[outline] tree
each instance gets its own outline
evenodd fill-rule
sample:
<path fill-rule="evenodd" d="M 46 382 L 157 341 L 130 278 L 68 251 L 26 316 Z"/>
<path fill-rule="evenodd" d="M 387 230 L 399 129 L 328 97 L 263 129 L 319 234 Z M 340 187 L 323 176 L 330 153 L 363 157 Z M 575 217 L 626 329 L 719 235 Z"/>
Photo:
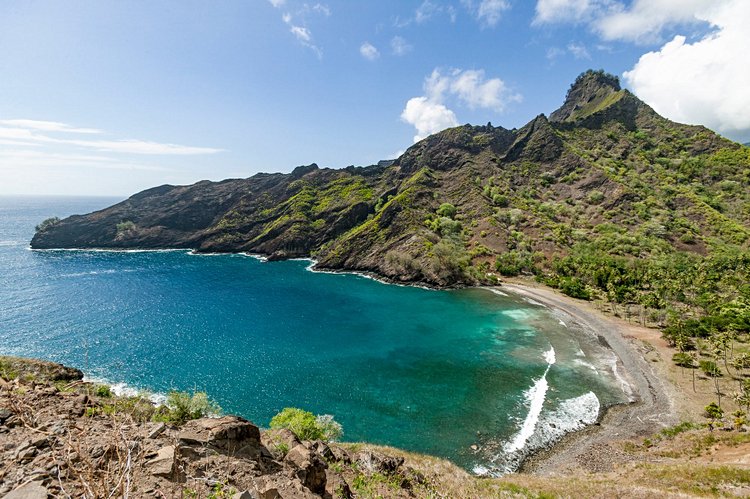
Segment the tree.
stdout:
<path fill-rule="evenodd" d="M 288 429 L 293 432 L 296 436 L 302 440 L 315 440 L 334 441 L 341 437 L 342 433 L 342 426 L 334 420 L 333 416 L 329 415 L 320 415 L 316 416 L 312 413 L 298 408 L 294 408 L 286 407 L 271 419 L 270 426 L 273 429 Z"/>
<path fill-rule="evenodd" d="M 705 407 L 704 414 L 705 418 L 709 419 L 709 428 L 712 432 L 715 424 L 723 418 L 723 411 L 720 406 L 715 403 L 716 402 L 712 402 Z"/>

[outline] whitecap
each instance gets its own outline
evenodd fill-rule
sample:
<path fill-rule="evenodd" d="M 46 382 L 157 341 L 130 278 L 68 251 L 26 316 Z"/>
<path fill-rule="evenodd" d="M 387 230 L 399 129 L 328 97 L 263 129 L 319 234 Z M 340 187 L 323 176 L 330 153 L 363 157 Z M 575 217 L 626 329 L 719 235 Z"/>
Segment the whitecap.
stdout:
<path fill-rule="evenodd" d="M 487 289 L 491 292 L 497 295 L 505 297 L 506 297 L 510 296 L 506 293 L 497 289 L 491 288 L 485 288 Z"/>
<path fill-rule="evenodd" d="M 505 450 L 512 453 L 523 449 L 529 438 L 533 435 L 543 408 L 549 386 L 547 379 L 547 375 L 550 369 L 556 362 L 555 351 L 552 347 L 542 355 L 548 364 L 544 374 L 524 393 L 529 409 L 527 416 L 523 423 L 521 428 L 512 440 L 505 446 Z"/>

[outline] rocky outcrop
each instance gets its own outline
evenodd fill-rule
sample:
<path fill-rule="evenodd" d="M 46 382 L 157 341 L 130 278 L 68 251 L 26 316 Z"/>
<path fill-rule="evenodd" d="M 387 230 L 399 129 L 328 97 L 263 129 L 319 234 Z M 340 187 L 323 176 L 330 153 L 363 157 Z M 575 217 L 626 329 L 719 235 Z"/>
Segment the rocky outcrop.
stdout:
<path fill-rule="evenodd" d="M 97 397 L 91 384 L 81 382 L 75 371 L 51 363 L 0 357 L 0 365 L 7 366 L 11 361 L 17 369 L 11 373 L 5 368 L 0 376 L 0 496 L 18 499 L 56 497 L 225 497 L 273 499 L 288 498 L 353 497 L 353 489 L 367 484 L 367 493 L 392 497 L 411 497 L 413 488 L 423 487 L 424 496 L 429 495 L 425 485 L 415 481 L 416 473 L 404 466 L 404 460 L 377 452 L 359 451 L 354 459 L 342 445 L 318 441 L 301 441 L 289 430 L 261 430 L 249 420 L 234 416 L 196 419 L 179 426 L 143 421 L 134 401 Z M 59 381 L 62 372 L 77 379 L 67 384 Z M 387 491 L 378 492 L 378 487 L 387 487 Z"/>

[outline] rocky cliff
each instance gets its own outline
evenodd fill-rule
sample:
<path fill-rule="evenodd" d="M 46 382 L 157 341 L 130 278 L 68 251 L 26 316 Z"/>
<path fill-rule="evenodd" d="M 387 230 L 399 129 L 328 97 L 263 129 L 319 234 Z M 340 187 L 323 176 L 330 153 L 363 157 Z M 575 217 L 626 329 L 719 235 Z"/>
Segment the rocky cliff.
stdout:
<path fill-rule="evenodd" d="M 201 252 L 253 252 L 274 259 L 313 256 L 319 268 L 367 271 L 399 282 L 420 282 L 440 286 L 493 282 L 506 263 L 522 268 L 549 268 L 556 257 L 567 255 L 576 244 L 599 244 L 609 252 L 643 258 L 655 252 L 678 251 L 704 255 L 719 242 L 746 247 L 750 234 L 750 156 L 747 149 L 699 126 L 680 125 L 663 118 L 621 86 L 616 77 L 597 71 L 587 71 L 573 83 L 562 106 L 548 117 L 540 115 L 520 129 L 467 125 L 443 131 L 418 142 L 393 162 L 334 170 L 311 165 L 297 168 L 289 174 L 258 174 L 251 178 L 151 188 L 107 209 L 86 215 L 69 217 L 38 232 L 32 240 L 32 248 L 191 248 Z"/>

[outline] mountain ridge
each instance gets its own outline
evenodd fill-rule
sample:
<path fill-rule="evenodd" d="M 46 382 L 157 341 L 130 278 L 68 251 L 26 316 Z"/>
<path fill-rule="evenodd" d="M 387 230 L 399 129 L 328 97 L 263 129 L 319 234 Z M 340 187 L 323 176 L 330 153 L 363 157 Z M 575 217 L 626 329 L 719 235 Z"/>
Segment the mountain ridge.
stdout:
<path fill-rule="evenodd" d="M 562 106 L 548 117 L 541 114 L 519 129 L 466 125 L 444 130 L 413 145 L 399 158 L 376 165 L 335 170 L 311 165 L 297 167 L 290 174 L 258 174 L 248 178 L 214 182 L 204 181 L 188 186 L 159 186 L 137 194 L 109 208 L 87 215 L 71 217 L 38 231 L 31 242 L 32 248 L 189 248 L 204 252 L 252 252 L 273 258 L 314 257 L 318 268 L 371 272 L 396 282 L 417 282 L 439 287 L 496 282 L 498 275 L 511 273 L 500 261 L 513 259 L 521 274 L 551 267 L 555 258 L 569 256 L 574 245 L 598 240 L 602 230 L 613 230 L 620 241 L 632 232 L 649 241 L 649 248 L 606 248 L 635 258 L 669 250 L 706 255 L 715 244 L 729 243 L 746 250 L 750 231 L 750 211 L 747 196 L 732 198 L 722 189 L 741 190 L 749 177 L 729 172 L 730 167 L 750 168 L 746 149 L 702 127 L 674 123 L 661 117 L 629 91 L 621 89 L 617 78 L 602 71 L 586 71 L 573 82 Z M 664 234 L 649 225 L 669 226 Z M 441 214 L 442 204 L 455 208 Z"/>

